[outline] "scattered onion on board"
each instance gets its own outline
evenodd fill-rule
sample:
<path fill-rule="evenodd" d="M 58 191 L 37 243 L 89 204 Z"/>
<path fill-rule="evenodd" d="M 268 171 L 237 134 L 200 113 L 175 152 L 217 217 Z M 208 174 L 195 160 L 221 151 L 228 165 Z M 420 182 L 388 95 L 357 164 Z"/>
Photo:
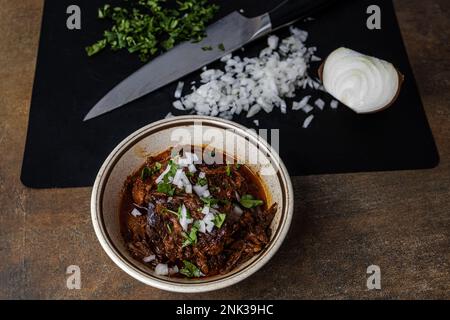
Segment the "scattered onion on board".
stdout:
<path fill-rule="evenodd" d="M 371 113 L 383 110 L 391 105 L 397 99 L 404 76 L 390 63 L 374 57 L 368 56 L 347 48 L 341 47 L 332 52 L 323 63 L 319 70 L 319 75 L 323 83 L 325 90 L 342 103 L 358 113 Z"/>

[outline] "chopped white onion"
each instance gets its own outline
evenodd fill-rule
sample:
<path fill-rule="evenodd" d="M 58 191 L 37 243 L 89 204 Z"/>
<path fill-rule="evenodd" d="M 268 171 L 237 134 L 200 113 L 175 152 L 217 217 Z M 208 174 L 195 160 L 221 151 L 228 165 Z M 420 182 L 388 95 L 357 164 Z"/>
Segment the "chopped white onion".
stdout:
<path fill-rule="evenodd" d="M 155 255 L 151 255 L 143 258 L 143 262 L 148 263 L 156 259 L 156 256 Z"/>
<path fill-rule="evenodd" d="M 316 100 L 314 104 L 321 110 L 323 110 L 324 106 L 325 106 L 325 102 L 321 99 L 320 98 Z"/>
<path fill-rule="evenodd" d="M 311 111 L 315 108 L 311 106 L 312 105 L 306 104 L 303 108 L 302 106 L 302 111 L 306 113 L 312 112 Z"/>
<path fill-rule="evenodd" d="M 207 206 L 205 206 L 203 207 L 201 212 L 203 213 L 201 214 L 207 215 L 209 212 L 209 207 Z"/>
<path fill-rule="evenodd" d="M 180 83 L 179 81 L 176 89 L 174 95 L 175 98 L 178 99 L 181 97 L 183 88 L 184 86 L 184 82 L 180 81 Z"/>
<path fill-rule="evenodd" d="M 210 197 L 211 194 L 210 194 L 209 190 L 205 190 L 202 194 L 201 197 L 206 198 Z"/>
<path fill-rule="evenodd" d="M 274 50 L 278 47 L 279 39 L 277 36 L 273 35 L 272 35 L 268 37 L 268 44 L 270 49 Z"/>
<path fill-rule="evenodd" d="M 242 216 L 243 212 L 242 207 L 241 209 L 238 205 L 234 205 L 233 210 L 234 213 L 240 216 L 241 214 Z"/>
<path fill-rule="evenodd" d="M 193 191 L 198 195 L 196 196 L 203 197 L 203 195 L 207 190 L 208 192 L 208 185 L 201 186 L 199 185 L 194 185 L 193 187 Z"/>
<path fill-rule="evenodd" d="M 158 264 L 155 268 L 155 272 L 157 275 L 161 275 L 164 276 L 169 274 L 169 269 L 167 264 Z"/>
<path fill-rule="evenodd" d="M 175 109 L 180 110 L 187 110 L 184 107 L 182 102 L 178 100 L 176 101 L 174 101 L 173 104 L 172 104 Z"/>
<path fill-rule="evenodd" d="M 329 55 L 325 61 L 322 74 L 322 78 L 326 91 L 343 103 L 358 113 L 364 113 L 373 112 L 383 109 L 393 101 L 398 93 L 401 82 L 401 77 L 396 69 L 391 63 L 374 57 L 368 56 L 347 48 L 338 48 Z"/>
<path fill-rule="evenodd" d="M 181 177 L 182 173 L 183 175 L 183 171 L 182 169 L 178 169 L 176 172 L 172 182 L 175 186 L 176 185 L 181 188 L 182 184 L 181 185 L 180 187 Z"/>
<path fill-rule="evenodd" d="M 337 109 L 338 107 L 338 101 L 334 100 L 333 99 L 330 103 L 330 107 L 333 109 Z"/>
<path fill-rule="evenodd" d="M 190 164 L 188 167 L 189 172 L 191 173 L 195 173 L 197 170 L 194 164 Z"/>
<path fill-rule="evenodd" d="M 206 214 L 202 220 L 205 224 L 205 226 L 206 232 L 210 233 L 213 229 L 215 225 L 214 226 L 214 222 L 215 216 L 211 213 L 213 212 L 208 212 L 208 214 Z"/>
<path fill-rule="evenodd" d="M 305 119 L 303 124 L 303 128 L 305 128 L 305 129 L 309 127 L 310 124 L 314 118 L 314 115 L 311 115 L 309 116 Z"/>
<path fill-rule="evenodd" d="M 198 87 L 193 87 L 193 92 L 183 97 L 180 102 L 185 110 L 193 114 L 215 116 L 231 120 L 233 116 L 245 112 L 248 118 L 253 117 L 262 110 L 268 113 L 272 112 L 274 108 L 279 108 L 282 113 L 288 112 L 284 97 L 294 97 L 296 89 L 307 86 L 320 90 L 321 84 L 308 77 L 308 67 L 313 58 L 317 48 L 313 47 L 307 48 L 304 43 L 309 33 L 295 28 L 290 28 L 291 36 L 281 39 L 272 35 L 267 38 L 268 47 L 262 50 L 257 58 L 241 58 L 230 54 L 220 58 L 225 65 L 223 70 L 203 68 L 201 76 L 202 85 Z M 181 105 L 177 103 L 173 106 L 180 109 Z"/>
<path fill-rule="evenodd" d="M 303 107 L 307 105 L 308 102 L 311 97 L 312 96 L 308 95 L 304 97 L 303 97 L 301 101 L 299 102 L 294 102 L 292 108 L 292 110 L 298 110 L 303 109 Z"/>
<path fill-rule="evenodd" d="M 137 217 L 142 215 L 140 211 L 135 208 L 131 211 L 131 215 L 134 217 Z"/>
<path fill-rule="evenodd" d="M 169 273 L 170 275 L 179 273 L 179 269 L 178 266 L 175 265 L 174 267 L 170 268 L 169 269 Z"/>
<path fill-rule="evenodd" d="M 193 219 L 191 218 L 187 218 L 187 209 L 184 204 L 183 204 L 181 208 L 181 213 L 179 221 L 181 226 L 184 231 L 187 231 L 188 227 L 189 224 L 193 222 Z"/>
<path fill-rule="evenodd" d="M 206 225 L 204 221 L 202 220 L 200 220 L 199 223 L 199 231 L 203 233 L 206 233 Z"/>

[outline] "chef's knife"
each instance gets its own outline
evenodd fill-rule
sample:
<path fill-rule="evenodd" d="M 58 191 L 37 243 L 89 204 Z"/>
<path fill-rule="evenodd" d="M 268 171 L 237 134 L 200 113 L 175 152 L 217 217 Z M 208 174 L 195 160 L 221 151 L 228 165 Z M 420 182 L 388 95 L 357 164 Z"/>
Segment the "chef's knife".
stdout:
<path fill-rule="evenodd" d="M 178 45 L 169 51 L 157 57 L 139 69 L 121 82 L 102 98 L 89 112 L 84 119 L 85 121 L 109 112 L 164 86 L 210 63 L 260 37 L 266 35 L 274 30 L 292 23 L 309 15 L 314 11 L 318 10 L 336 1 L 334 0 L 286 0 L 269 12 L 253 18 L 247 18 L 237 12 L 231 13 L 208 27 L 206 31 L 206 37 L 198 43 L 185 42 Z M 206 51 L 202 50 L 203 47 L 210 47 L 214 50 Z"/>

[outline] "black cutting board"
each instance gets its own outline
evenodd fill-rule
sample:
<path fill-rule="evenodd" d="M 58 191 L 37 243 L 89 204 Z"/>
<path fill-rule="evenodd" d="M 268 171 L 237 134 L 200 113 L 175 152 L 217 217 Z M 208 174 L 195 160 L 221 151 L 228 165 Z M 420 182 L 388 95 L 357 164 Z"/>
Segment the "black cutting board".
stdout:
<path fill-rule="evenodd" d="M 125 137 L 142 126 L 163 118 L 171 110 L 176 83 L 171 84 L 128 105 L 94 120 L 83 122 L 83 118 L 92 106 L 117 83 L 142 65 L 138 58 L 124 53 L 104 52 L 92 58 L 86 56 L 84 47 L 98 39 L 109 22 L 96 20 L 97 8 L 108 0 L 46 0 L 45 5 L 37 64 L 21 178 L 26 186 L 37 188 L 91 186 L 100 166 L 111 150 Z M 344 46 L 391 61 L 405 76 L 405 81 L 399 98 L 391 108 L 377 114 L 359 116 L 341 105 L 336 111 L 326 107 L 324 111 L 315 111 L 315 118 L 308 129 L 301 128 L 306 115 L 301 111 L 292 111 L 285 115 L 276 110 L 270 114 L 259 113 L 260 128 L 280 128 L 280 154 L 292 175 L 428 168 L 437 166 L 439 158 L 407 57 L 391 0 L 345 1 L 329 10 L 313 16 L 313 20 L 298 22 L 297 26 L 309 32 L 308 46 L 317 46 L 319 56 L 324 57 L 337 47 Z M 248 16 L 260 14 L 274 7 L 280 1 L 232 0 L 217 1 L 221 6 L 219 17 L 242 7 Z M 66 28 L 66 8 L 72 4 L 77 4 L 81 7 L 82 30 L 71 31 Z M 368 30 L 366 26 L 366 7 L 375 3 L 381 7 L 382 30 Z M 245 47 L 245 55 L 252 56 L 263 48 L 266 40 L 262 39 Z M 249 127 L 255 127 L 252 121 L 239 116 L 236 121 Z M 199 71 L 182 79 L 187 83 L 198 79 Z M 283 36 L 287 35 L 287 30 L 279 30 L 278 35 Z M 327 103 L 332 99 L 323 93 L 322 97 Z M 311 73 L 317 72 L 318 64 L 311 67 Z M 299 91 L 299 97 L 309 92 Z"/>

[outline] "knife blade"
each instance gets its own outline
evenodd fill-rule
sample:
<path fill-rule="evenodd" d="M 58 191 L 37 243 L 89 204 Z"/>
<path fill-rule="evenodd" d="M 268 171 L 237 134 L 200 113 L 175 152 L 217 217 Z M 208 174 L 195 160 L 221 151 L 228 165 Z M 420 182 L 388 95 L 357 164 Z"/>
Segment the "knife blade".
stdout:
<path fill-rule="evenodd" d="M 335 1 L 336 0 L 286 0 L 270 12 L 252 18 L 248 18 L 235 11 L 209 26 L 206 31 L 206 37 L 198 43 L 186 42 L 179 44 L 169 51 L 157 57 L 139 69 L 117 85 L 110 91 L 88 112 L 83 121 L 89 120 L 109 112 L 160 88 L 238 49 L 244 45 L 281 27 L 288 25 L 318 9 Z M 212 47 L 210 51 L 201 50 L 204 47 Z"/>

